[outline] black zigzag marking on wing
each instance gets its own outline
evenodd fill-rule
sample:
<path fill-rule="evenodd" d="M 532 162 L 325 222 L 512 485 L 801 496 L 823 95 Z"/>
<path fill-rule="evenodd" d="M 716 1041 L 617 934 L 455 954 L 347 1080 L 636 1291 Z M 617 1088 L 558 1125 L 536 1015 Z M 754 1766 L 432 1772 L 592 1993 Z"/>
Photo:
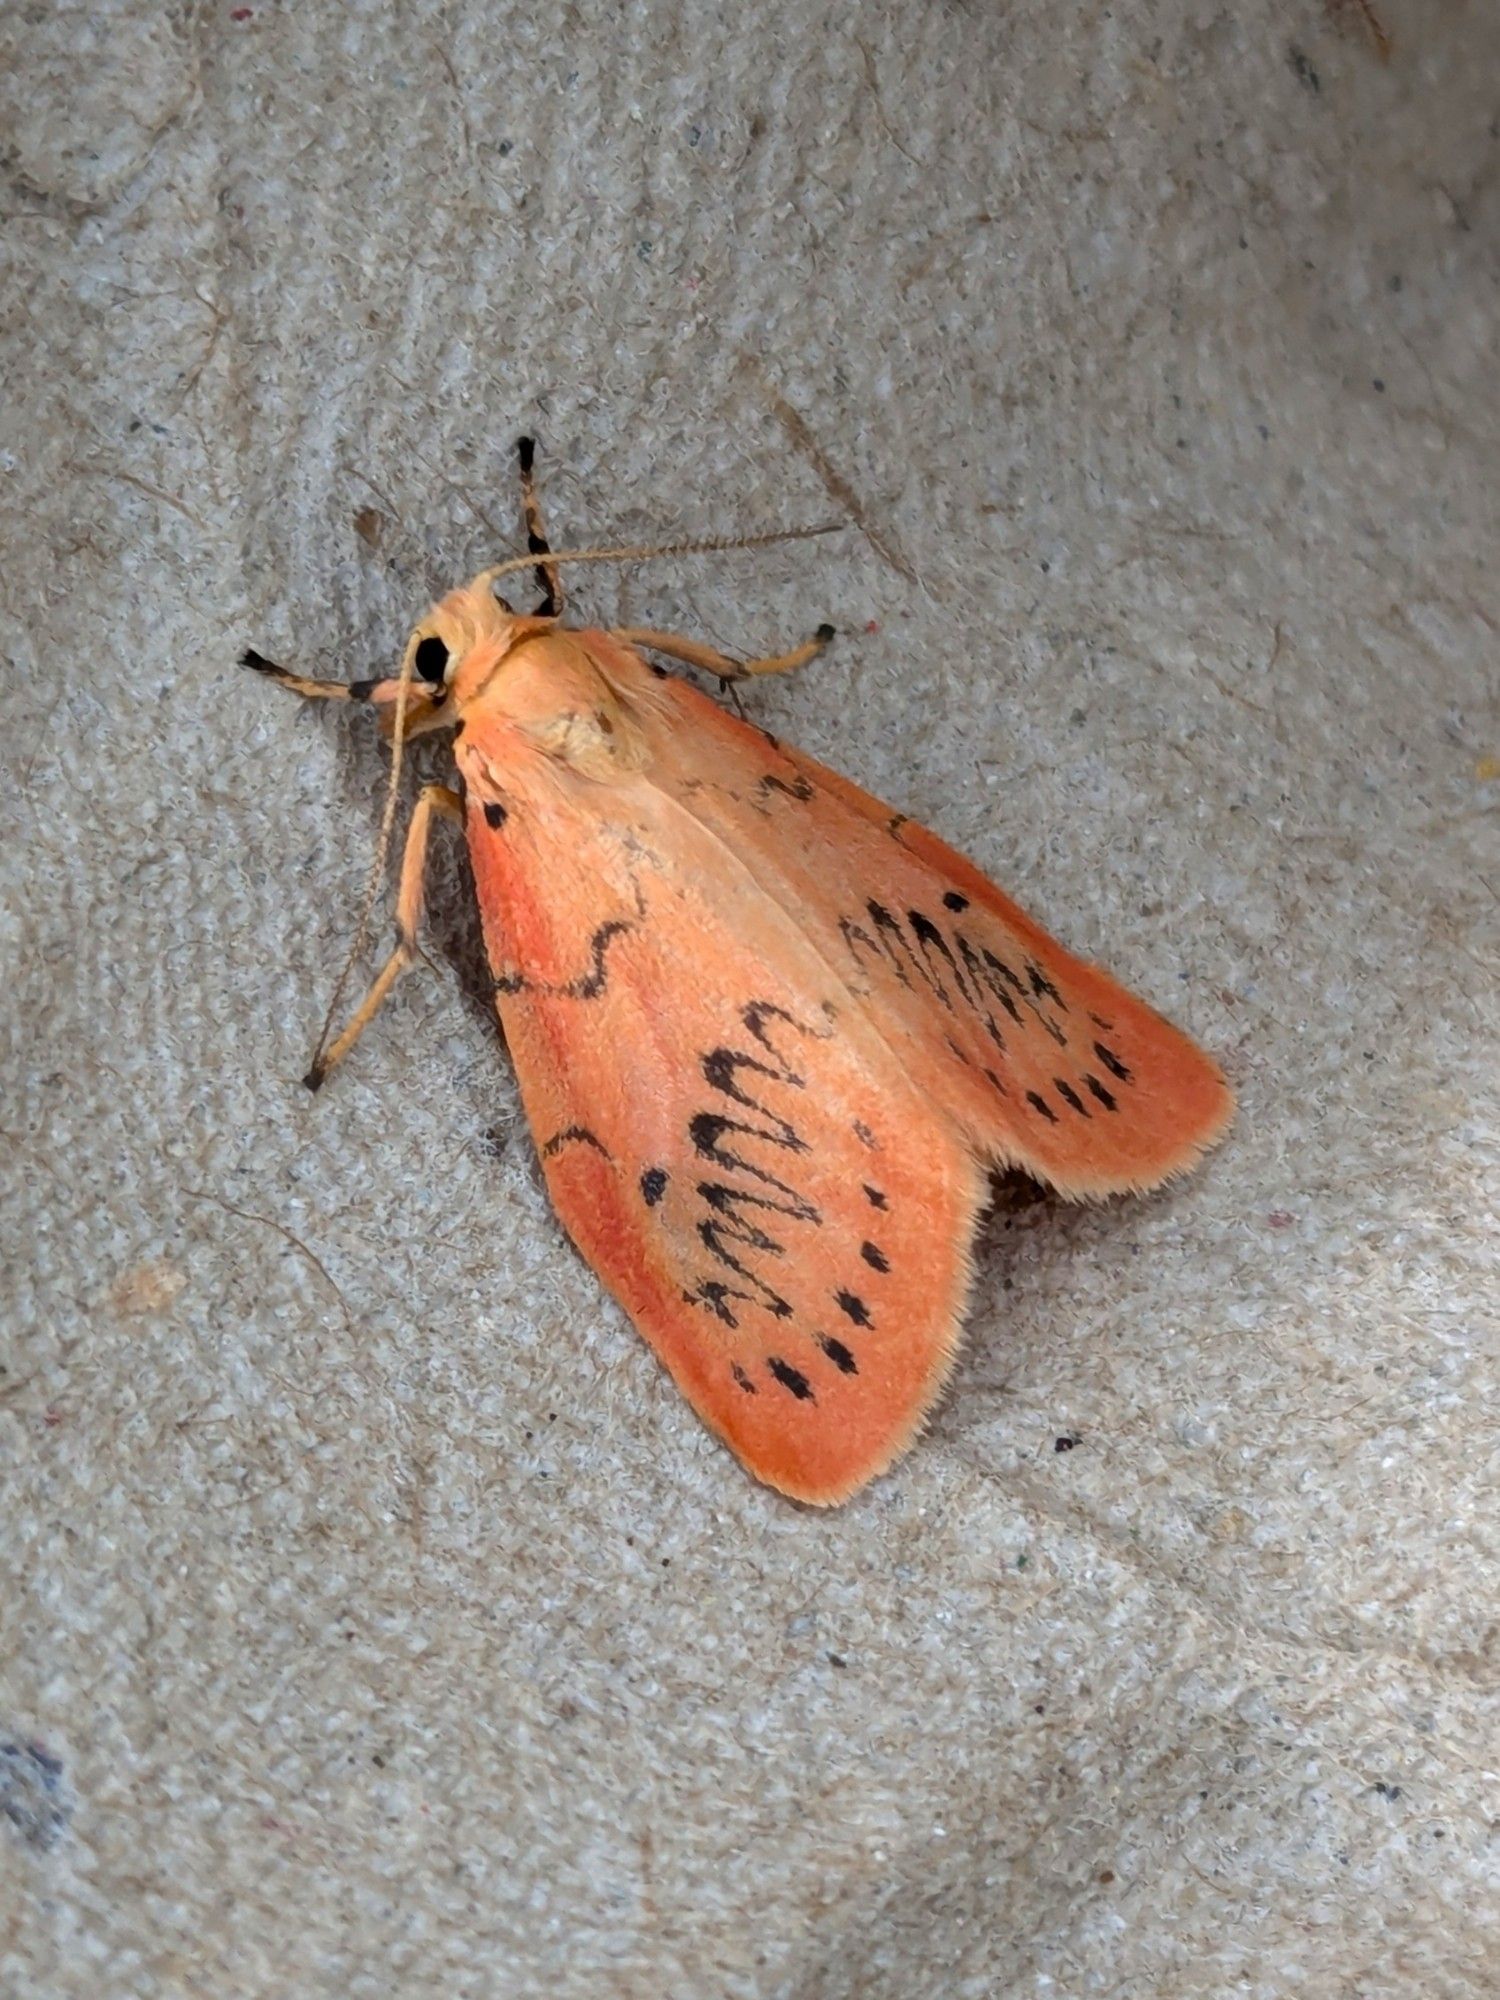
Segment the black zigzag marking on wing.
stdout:
<path fill-rule="evenodd" d="M 559 1131 L 546 1141 L 541 1150 L 541 1156 L 544 1161 L 552 1158 L 571 1144 L 581 1144 L 593 1149 L 608 1161 L 613 1158 L 607 1148 L 591 1130 L 576 1124 Z"/>
<path fill-rule="evenodd" d="M 593 1000 L 605 992 L 608 985 L 608 961 L 610 949 L 617 939 L 630 935 L 642 927 L 646 914 L 645 900 L 637 884 L 635 918 L 611 918 L 598 925 L 590 936 L 588 948 L 589 970 L 560 984 L 536 980 L 522 970 L 495 974 L 494 990 L 507 994 L 527 993 L 541 996 Z"/>
<path fill-rule="evenodd" d="M 704 1275 L 683 1295 L 687 1302 L 703 1305 L 727 1326 L 738 1326 L 732 1302 L 760 1306 L 777 1319 L 791 1316 L 790 1304 L 746 1258 L 785 1257 L 785 1243 L 770 1233 L 773 1217 L 820 1226 L 821 1212 L 786 1179 L 745 1157 L 738 1145 L 758 1141 L 793 1157 L 809 1149 L 793 1123 L 754 1094 L 756 1079 L 803 1091 L 807 1082 L 772 1038 L 772 1025 L 780 1021 L 810 1039 L 826 1040 L 832 1032 L 807 1029 L 783 1008 L 767 1002 L 751 1002 L 740 1016 L 759 1053 L 722 1045 L 708 1051 L 700 1060 L 705 1081 L 716 1094 L 754 1116 L 746 1118 L 715 1110 L 698 1111 L 689 1118 L 688 1131 L 696 1156 L 714 1165 L 721 1177 L 699 1181 L 697 1191 L 707 1210 L 697 1223 L 697 1234 L 711 1256 L 740 1282 Z"/>

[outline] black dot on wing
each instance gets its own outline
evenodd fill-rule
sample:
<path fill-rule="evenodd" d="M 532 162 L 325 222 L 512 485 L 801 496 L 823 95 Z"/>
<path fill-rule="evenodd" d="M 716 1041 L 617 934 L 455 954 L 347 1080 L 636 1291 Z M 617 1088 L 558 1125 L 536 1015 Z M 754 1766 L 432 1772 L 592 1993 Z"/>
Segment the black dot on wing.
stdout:
<path fill-rule="evenodd" d="M 1058 1122 L 1055 1114 L 1044 1098 L 1034 1090 L 1026 1093 L 1028 1103 L 1050 1123 L 1054 1124 Z"/>
<path fill-rule="evenodd" d="M 753 1395 L 758 1393 L 757 1387 L 738 1363 L 731 1365 L 732 1378 L 743 1392 Z"/>
<path fill-rule="evenodd" d="M 888 1200 L 883 1191 L 869 1184 L 864 1184 L 864 1192 L 871 1205 L 879 1209 L 883 1210 L 888 1208 Z"/>
<path fill-rule="evenodd" d="M 835 1295 L 836 1302 L 845 1315 L 855 1324 L 864 1327 L 870 1327 L 873 1323 L 868 1307 L 859 1297 L 846 1289 L 841 1289 Z"/>
<path fill-rule="evenodd" d="M 1085 1117 L 1090 1115 L 1078 1094 L 1066 1080 L 1060 1077 L 1054 1077 L 1054 1085 L 1062 1099 L 1078 1114 Z"/>
<path fill-rule="evenodd" d="M 834 1337 L 821 1333 L 816 1336 L 818 1344 L 822 1350 L 841 1372 L 847 1375 L 853 1375 L 858 1373 L 857 1363 L 853 1354 L 845 1344 Z"/>
<path fill-rule="evenodd" d="M 955 912 L 961 912 L 969 907 L 969 899 L 959 892 L 951 890 L 944 893 L 943 902 L 948 909 Z"/>
<path fill-rule="evenodd" d="M 779 1357 L 771 1357 L 766 1364 L 773 1377 L 797 1400 L 814 1400 L 812 1388 L 805 1375 Z"/>
<path fill-rule="evenodd" d="M 640 1178 L 640 1191 L 648 1207 L 654 1207 L 661 1199 L 668 1184 L 669 1176 L 665 1170 L 655 1166 L 643 1172 Z"/>
<path fill-rule="evenodd" d="M 863 1145 L 872 1150 L 879 1150 L 879 1144 L 874 1134 L 868 1126 L 861 1121 L 854 1121 L 852 1128 L 853 1132 Z"/>
<path fill-rule="evenodd" d="M 1113 1094 L 1091 1072 L 1084 1075 L 1084 1082 L 1088 1090 L 1105 1109 L 1114 1112 L 1117 1108 L 1117 1101 Z"/>
<path fill-rule="evenodd" d="M 498 829 L 504 825 L 508 816 L 506 807 L 497 801 L 487 801 L 483 808 L 483 815 L 487 825 L 494 829 Z"/>
<path fill-rule="evenodd" d="M 870 1241 L 864 1241 L 861 1246 L 861 1256 L 870 1267 L 879 1272 L 886 1273 L 890 1268 L 889 1261 L 881 1249 Z"/>
<path fill-rule="evenodd" d="M 1118 1079 L 1127 1082 L 1131 1080 L 1132 1073 L 1122 1060 L 1106 1045 L 1096 1040 L 1094 1051 L 1103 1065 Z"/>

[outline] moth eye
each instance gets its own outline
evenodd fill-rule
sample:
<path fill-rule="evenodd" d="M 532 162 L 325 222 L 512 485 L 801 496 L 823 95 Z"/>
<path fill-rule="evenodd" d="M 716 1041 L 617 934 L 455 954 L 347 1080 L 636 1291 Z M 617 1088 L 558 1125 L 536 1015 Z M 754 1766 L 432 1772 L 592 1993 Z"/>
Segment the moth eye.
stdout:
<path fill-rule="evenodd" d="M 449 658 L 449 650 L 443 640 L 433 634 L 419 641 L 414 658 L 415 671 L 421 678 L 434 685 L 441 685 L 444 680 Z"/>

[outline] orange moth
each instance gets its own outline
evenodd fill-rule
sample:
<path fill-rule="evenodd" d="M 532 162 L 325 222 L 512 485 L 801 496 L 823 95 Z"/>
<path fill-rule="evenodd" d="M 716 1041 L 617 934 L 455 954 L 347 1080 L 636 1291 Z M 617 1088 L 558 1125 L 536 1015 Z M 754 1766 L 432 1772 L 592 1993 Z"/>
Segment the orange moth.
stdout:
<path fill-rule="evenodd" d="M 1019 1167 L 1072 1199 L 1146 1190 L 1191 1167 L 1227 1126 L 1233 1099 L 1218 1066 L 1189 1039 L 1102 971 L 1069 954 L 976 868 L 918 824 L 652 663 L 655 654 L 730 680 L 804 665 L 833 637 L 830 627 L 785 656 L 737 663 L 707 646 L 658 631 L 575 628 L 564 624 L 558 565 L 688 550 L 550 551 L 531 490 L 532 444 L 520 448 L 529 554 L 486 571 L 436 604 L 411 633 L 398 676 L 347 686 L 309 681 L 248 652 L 245 662 L 303 696 L 373 703 L 395 754 L 380 856 L 389 837 L 402 741 L 431 730 L 451 730 L 458 782 L 424 787 L 413 811 L 400 874 L 395 948 L 348 1027 L 313 1059 L 312 1088 L 344 1057 L 416 950 L 426 847 L 434 815 L 464 825 L 499 1012 L 553 1203 L 570 1235 L 702 1418 L 760 1480 L 807 1503 L 839 1503 L 896 1460 L 922 1426 L 952 1366 L 972 1271 L 971 1244 L 992 1167 Z M 533 566 L 545 596 L 534 613 L 515 612 L 496 589 L 502 577 Z"/>

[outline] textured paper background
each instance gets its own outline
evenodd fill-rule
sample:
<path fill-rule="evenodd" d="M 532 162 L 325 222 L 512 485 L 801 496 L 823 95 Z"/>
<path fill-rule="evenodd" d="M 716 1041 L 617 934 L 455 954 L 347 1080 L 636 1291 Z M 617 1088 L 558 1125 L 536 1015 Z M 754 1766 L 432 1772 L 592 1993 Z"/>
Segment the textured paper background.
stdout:
<path fill-rule="evenodd" d="M 1384 5 L 1387 63 L 1358 4 L 569 6 L 12 6 L 3 21 L 5 1342 L 0 1390 L 0 1991 L 33 1996 L 839 1995 L 1480 1996 L 1500 1985 L 1496 1678 L 1497 463 L 1498 17 L 1484 6 Z M 297 1087 L 367 868 L 383 767 L 366 722 L 298 709 L 232 666 L 247 640 L 317 671 L 363 673 L 391 658 L 426 601 L 513 536 L 512 437 L 533 426 L 558 538 L 745 530 L 860 510 L 863 533 L 775 553 L 577 578 L 579 608 L 769 649 L 831 617 L 848 636 L 814 671 L 750 696 L 756 715 L 924 818 L 1223 1055 L 1244 1107 L 1223 1153 L 1170 1195 L 1089 1214 L 1008 1197 L 986 1229 L 966 1358 L 923 1446 L 847 1511 L 819 1517 L 755 1488 L 698 1427 L 551 1219 L 484 992 L 464 863 L 443 844 L 430 953 L 344 1075 L 316 1102 Z"/>

